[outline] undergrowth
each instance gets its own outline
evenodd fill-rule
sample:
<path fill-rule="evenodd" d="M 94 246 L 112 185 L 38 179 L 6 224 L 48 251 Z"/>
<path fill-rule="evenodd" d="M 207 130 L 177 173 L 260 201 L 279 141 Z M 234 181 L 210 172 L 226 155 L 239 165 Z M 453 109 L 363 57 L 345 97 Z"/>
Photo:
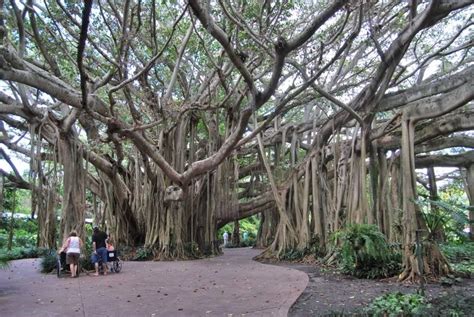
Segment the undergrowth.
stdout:
<path fill-rule="evenodd" d="M 356 225 L 351 225 L 344 229 L 336 232 L 332 235 L 332 239 L 333 247 L 337 255 L 337 262 L 341 269 L 342 273 L 351 275 L 360 278 L 366 278 L 371 279 L 387 277 L 400 273 L 402 256 L 396 246 L 392 246 L 388 244 L 384 235 L 374 225 L 358 224 Z"/>
<path fill-rule="evenodd" d="M 452 267 L 455 272 L 463 273 L 463 275 L 474 276 L 474 242 L 469 242 L 461 244 L 444 244 L 440 246 L 443 253 L 446 257 L 450 263 Z"/>
<path fill-rule="evenodd" d="M 373 300 L 365 310 L 366 313 L 371 316 L 387 316 L 391 317 L 404 316 L 421 316 L 425 310 L 431 306 L 427 303 L 424 297 L 418 294 L 403 294 L 399 292 L 395 293 L 388 293 Z"/>

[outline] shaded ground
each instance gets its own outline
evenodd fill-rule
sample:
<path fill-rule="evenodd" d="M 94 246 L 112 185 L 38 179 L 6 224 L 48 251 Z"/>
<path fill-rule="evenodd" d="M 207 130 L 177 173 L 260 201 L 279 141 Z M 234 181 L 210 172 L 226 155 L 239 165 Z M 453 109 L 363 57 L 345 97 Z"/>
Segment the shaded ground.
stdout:
<path fill-rule="evenodd" d="M 300 317 L 311 316 L 327 316 L 336 313 L 343 313 L 348 315 L 364 307 L 375 298 L 389 292 L 415 293 L 418 286 L 411 284 L 402 284 L 387 280 L 369 280 L 357 279 L 327 271 L 323 271 L 318 267 L 302 264 L 282 263 L 283 266 L 299 270 L 308 274 L 309 278 L 309 282 L 307 287 L 290 309 L 288 316 L 296 316 Z M 426 295 L 429 300 L 433 298 L 457 292 L 461 292 L 467 296 L 474 296 L 474 280 L 468 278 L 458 285 L 450 287 L 444 287 L 438 284 L 428 284 L 426 287 Z"/>
<path fill-rule="evenodd" d="M 336 312 L 349 314 L 365 306 L 376 297 L 388 292 L 400 291 L 404 293 L 416 291 L 416 286 L 383 281 L 359 280 L 322 270 L 318 267 L 300 264 L 282 263 L 275 265 L 266 265 L 250 260 L 261 251 L 245 248 L 241 249 L 226 249 L 224 256 L 195 261 L 161 262 L 125 262 L 121 273 L 98 277 L 94 277 L 83 274 L 78 279 L 64 278 L 59 279 L 53 274 L 44 275 L 38 272 L 39 260 L 25 260 L 13 261 L 9 270 L 0 270 L 0 316 L 211 316 L 313 316 L 326 316 Z M 465 280 L 461 285 L 445 288 L 438 285 L 427 285 L 428 298 L 437 297 L 447 292 L 461 291 L 465 294 L 474 294 L 474 280 Z"/>
<path fill-rule="evenodd" d="M 13 261 L 9 270 L 0 270 L 0 316 L 194 316 L 286 316 L 289 308 L 305 288 L 309 280 L 305 273 L 285 267 L 266 265 L 250 260 L 261 251 L 246 249 L 226 249 L 224 256 L 208 259 L 193 261 L 163 262 L 125 262 L 121 273 L 98 277 L 83 275 L 76 279 L 68 278 L 58 278 L 51 274 L 45 275 L 38 272 L 39 260 L 23 260 Z"/>

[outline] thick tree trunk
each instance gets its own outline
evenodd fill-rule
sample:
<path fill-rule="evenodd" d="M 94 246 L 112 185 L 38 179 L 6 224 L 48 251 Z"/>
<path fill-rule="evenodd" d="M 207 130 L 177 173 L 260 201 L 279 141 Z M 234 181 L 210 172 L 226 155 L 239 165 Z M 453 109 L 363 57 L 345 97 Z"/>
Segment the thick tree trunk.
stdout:
<path fill-rule="evenodd" d="M 426 276 L 432 276 L 437 277 L 451 273 L 451 269 L 446 259 L 441 253 L 437 244 L 428 240 L 423 243 L 423 255 L 420 257 L 415 254 L 415 246 L 417 231 L 421 237 L 422 235 L 426 236 L 427 228 L 421 212 L 415 203 L 417 197 L 414 152 L 414 121 L 405 118 L 402 122 L 402 141 L 401 164 L 403 179 L 403 227 L 404 231 L 403 248 L 403 259 L 404 271 L 399 275 L 399 280 L 403 280 L 418 281 Z M 419 263 L 419 258 L 423 258 L 423 264 Z"/>
<path fill-rule="evenodd" d="M 403 216 L 402 201 L 402 179 L 401 174 L 400 161 L 399 157 L 391 157 L 390 178 L 390 205 L 391 209 L 389 210 L 390 228 L 388 237 L 390 242 L 402 242 L 403 231 L 402 216 Z"/>
<path fill-rule="evenodd" d="M 262 212 L 260 217 L 261 217 L 259 229 L 257 234 L 256 243 L 256 248 L 267 248 L 272 242 L 274 238 L 275 232 L 278 222 L 277 214 L 276 210 L 267 210 Z"/>
<path fill-rule="evenodd" d="M 389 179 L 387 161 L 385 151 L 381 150 L 377 150 L 377 163 L 378 167 L 377 180 L 377 186 L 376 194 L 377 198 L 375 201 L 375 211 L 377 214 L 377 223 L 380 231 L 384 233 L 390 241 L 390 228 L 392 225 L 392 223 L 390 215 L 392 212 L 390 205 L 389 194 Z"/>
<path fill-rule="evenodd" d="M 275 257 L 279 258 L 283 254 L 289 250 L 293 250 L 296 246 L 297 240 L 296 232 L 287 212 L 286 205 L 287 207 L 286 199 L 287 195 L 287 191 L 280 192 L 278 189 L 265 153 L 262 140 L 260 135 L 257 135 L 257 139 L 260 152 L 260 157 L 265 167 L 277 208 L 279 219 L 275 234 L 275 237 L 272 243 L 258 258 L 271 258 Z"/>
<path fill-rule="evenodd" d="M 471 241 L 474 241 L 474 164 L 472 164 L 467 167 L 466 182 L 467 186 L 466 190 L 469 200 L 470 205 L 469 208 L 469 216 L 468 214 L 469 222 L 469 234 Z"/>
<path fill-rule="evenodd" d="M 64 171 L 63 180 L 63 191 L 62 208 L 60 229 L 60 241 L 67 237 L 70 231 L 74 229 L 83 240 L 85 236 L 84 226 L 85 222 L 85 194 L 86 172 L 83 165 L 83 156 L 82 149 L 74 143 L 74 138 L 70 138 L 66 135 L 61 135 L 59 140 L 58 149 L 60 157 L 59 161 L 62 162 Z"/>
<path fill-rule="evenodd" d="M 320 181 L 319 162 L 318 156 L 311 159 L 311 170 L 312 192 L 312 217 L 314 226 L 312 229 L 313 234 L 319 238 L 319 245 L 322 251 L 326 249 L 326 218 L 324 214 L 324 210 L 322 204 L 322 187 Z M 335 209 L 333 213 L 337 214 L 339 210 Z M 335 223 L 337 224 L 339 220 L 335 219 Z"/>
<path fill-rule="evenodd" d="M 57 198 L 56 199 L 55 187 L 46 190 L 45 196 L 46 204 L 41 206 L 38 210 L 37 214 L 38 216 L 38 237 L 37 246 L 43 248 L 52 249 L 56 248 L 56 217 L 55 210 Z"/>
<path fill-rule="evenodd" d="M 238 220 L 234 221 L 234 229 L 232 235 L 232 245 L 237 246 L 241 245 L 240 244 L 240 224 Z"/>
<path fill-rule="evenodd" d="M 368 130 L 362 127 L 360 141 L 361 139 L 360 154 L 355 149 L 355 140 L 357 140 L 357 128 L 353 135 L 354 140 L 352 147 L 350 179 L 349 188 L 348 223 L 354 223 L 359 224 L 364 223 L 375 224 L 375 216 L 369 208 L 367 193 L 367 187 L 366 148 L 366 142 Z"/>
<path fill-rule="evenodd" d="M 429 185 L 430 199 L 432 201 L 430 204 L 430 212 L 436 215 L 439 211 L 438 208 L 434 202 L 439 199 L 434 169 L 432 166 L 427 168 L 428 182 Z M 431 239 L 437 242 L 443 243 L 446 240 L 444 230 L 442 225 L 440 224 L 437 228 L 433 228 L 434 232 L 431 232 Z"/>

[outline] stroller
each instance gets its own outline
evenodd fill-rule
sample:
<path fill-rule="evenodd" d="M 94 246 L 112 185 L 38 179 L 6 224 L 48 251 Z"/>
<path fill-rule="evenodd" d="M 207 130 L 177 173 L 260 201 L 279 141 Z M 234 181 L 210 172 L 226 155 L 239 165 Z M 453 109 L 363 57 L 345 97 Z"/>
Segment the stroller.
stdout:
<path fill-rule="evenodd" d="M 57 254 L 56 265 L 56 269 L 57 277 L 59 278 L 63 276 L 64 275 L 69 275 L 70 273 L 69 265 L 66 262 L 66 252 L 62 252 L 59 254 Z M 80 260 L 77 269 L 76 276 L 79 276 L 81 269 L 80 264 Z"/>

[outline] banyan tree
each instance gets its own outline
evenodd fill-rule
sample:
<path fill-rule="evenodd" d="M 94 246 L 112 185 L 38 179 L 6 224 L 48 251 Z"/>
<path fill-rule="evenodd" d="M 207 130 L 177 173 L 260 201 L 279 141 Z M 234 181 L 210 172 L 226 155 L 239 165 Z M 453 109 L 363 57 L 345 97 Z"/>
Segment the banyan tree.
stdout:
<path fill-rule="evenodd" d="M 324 250 L 330 233 L 353 223 L 376 224 L 390 241 L 402 243 L 405 269 L 400 278 L 418 279 L 420 266 L 413 252 L 416 232 L 427 228 L 416 201 L 417 195 L 417 169 L 427 169 L 435 191 L 436 179 L 434 167 L 454 167 L 463 170 L 471 202 L 474 164 L 472 146 L 474 82 L 472 0 L 392 1 L 261 1 L 224 0 L 208 1 L 60 1 L 0 1 L 0 107 L 2 155 L 14 167 L 11 155 L 30 160 L 29 176 L 2 171 L 5 185 L 31 189 L 33 213 L 38 215 L 40 226 L 39 245 L 54 247 L 56 230 L 61 235 L 73 228 L 84 234 L 84 220 L 88 212 L 121 244 L 142 245 L 153 250 L 156 258 L 164 259 L 219 254 L 216 232 L 223 224 L 260 213 L 259 245 L 267 248 L 262 257 L 277 257 L 289 250 L 304 250 L 315 236 Z M 435 243 L 429 243 L 425 249 L 424 271 L 436 275 L 451 271 Z M 449 148 L 462 148 L 462 154 L 450 155 Z M 59 214 L 61 221 L 58 227 L 54 221 Z"/>

